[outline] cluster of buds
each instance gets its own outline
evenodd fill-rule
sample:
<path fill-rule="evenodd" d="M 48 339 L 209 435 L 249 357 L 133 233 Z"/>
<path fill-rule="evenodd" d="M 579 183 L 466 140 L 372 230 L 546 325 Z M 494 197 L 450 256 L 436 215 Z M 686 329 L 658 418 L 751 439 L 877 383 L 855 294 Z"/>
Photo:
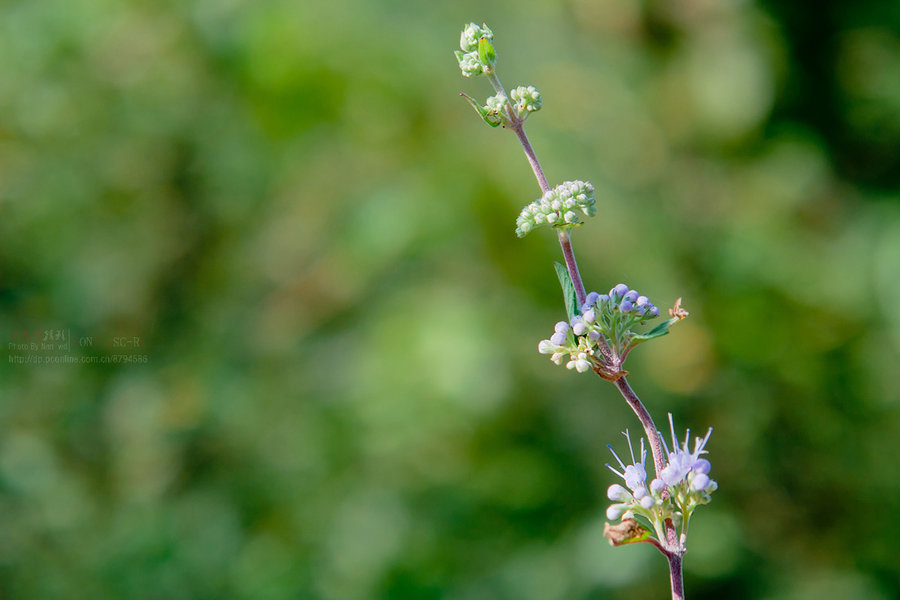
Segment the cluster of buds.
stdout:
<path fill-rule="evenodd" d="M 696 438 L 693 452 L 688 447 L 690 434 L 689 429 L 681 446 L 675 436 L 671 413 L 669 419 L 674 450 L 670 452 L 662 437 L 668 460 L 658 477 L 647 483 L 647 474 L 644 466 L 646 455 L 643 437 L 640 441 L 640 460 L 635 458 L 630 438 L 626 431 L 632 463 L 626 465 L 610 447 L 612 453 L 622 470 L 620 471 L 607 464 L 607 467 L 624 480 L 625 486 L 614 484 L 609 487 L 607 497 L 614 502 L 607 510 L 606 515 L 612 521 L 632 519 L 639 516 L 653 527 L 660 541 L 665 541 L 664 530 L 666 519 L 681 525 L 682 535 L 679 544 L 683 548 L 689 519 L 695 508 L 710 501 L 710 494 L 717 489 L 717 483 L 709 478 L 710 462 L 700 456 L 708 452 L 704 449 L 712 431 L 711 427 L 704 438 Z"/>
<path fill-rule="evenodd" d="M 476 109 L 489 124 L 494 125 L 514 126 L 525 121 L 530 113 L 540 110 L 542 103 L 542 97 L 534 86 L 518 86 L 511 91 L 512 101 L 502 92 L 488 98 L 484 106 Z"/>
<path fill-rule="evenodd" d="M 666 334 L 670 325 L 687 315 L 685 310 L 649 331 L 643 331 L 639 328 L 660 314 L 659 309 L 646 297 L 624 284 L 618 284 L 605 295 L 594 292 L 588 294 L 579 314 L 574 315 L 570 321 L 557 323 L 553 336 L 539 343 L 539 353 L 550 354 L 552 361 L 560 365 L 568 354 L 566 366 L 579 372 L 594 370 L 606 378 L 615 380 L 624 374 L 621 367 L 631 349 L 639 343 Z"/>
<path fill-rule="evenodd" d="M 491 72 L 496 60 L 495 54 L 490 41 L 494 37 L 492 32 L 484 23 L 480 26 L 470 22 L 462 31 L 460 39 L 460 51 L 455 52 L 463 76 L 468 77 L 476 76 Z"/>
<path fill-rule="evenodd" d="M 512 106 L 518 119 L 524 121 L 531 112 L 535 112 L 541 109 L 542 105 L 542 96 L 534 86 L 530 85 L 528 86 L 519 86 L 511 90 L 510 95 L 512 102 Z"/>
<path fill-rule="evenodd" d="M 578 211 L 587 216 L 594 216 L 596 212 L 594 196 L 594 187 L 590 182 L 577 181 L 567 181 L 546 192 L 541 198 L 531 203 L 522 210 L 516 221 L 516 233 L 518 237 L 523 237 L 540 225 L 548 224 L 557 227 L 572 227 L 582 224 Z"/>

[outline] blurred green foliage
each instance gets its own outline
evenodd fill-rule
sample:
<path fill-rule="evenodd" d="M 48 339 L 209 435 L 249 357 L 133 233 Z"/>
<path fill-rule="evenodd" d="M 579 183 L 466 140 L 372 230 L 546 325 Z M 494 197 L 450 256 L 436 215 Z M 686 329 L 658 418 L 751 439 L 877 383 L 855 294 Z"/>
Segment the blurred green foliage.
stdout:
<path fill-rule="evenodd" d="M 733 0 L 460 2 L 228 0 L 164 1 L 8 0 L 0 4 L 0 326 L 8 344 L 21 332 L 63 329 L 83 337 L 141 336 L 148 364 L 0 365 L 0 593 L 4 598 L 491 599 L 660 598 L 667 594 L 666 564 L 650 546 L 612 549 L 602 537 L 609 443 L 637 424 L 611 385 L 557 368 L 535 350 L 564 311 L 551 264 L 559 250 L 547 232 L 515 239 L 515 215 L 540 193 L 513 135 L 483 126 L 457 94 L 489 95 L 486 81 L 461 79 L 453 55 L 462 23 L 487 21 L 496 33 L 500 75 L 506 85 L 535 84 L 546 100 L 528 130 L 551 181 L 590 179 L 597 188 L 599 214 L 574 235 L 587 288 L 602 291 L 623 280 L 663 305 L 682 295 L 692 317 L 629 360 L 632 383 L 660 424 L 669 410 L 682 427 L 716 427 L 709 446 L 718 493 L 693 519 L 685 575 L 691 598 L 893 598 L 900 595 L 897 445 L 900 410 L 900 4 L 881 2 L 750 2 Z M 73 355 L 113 355 L 114 347 L 75 347 Z"/>

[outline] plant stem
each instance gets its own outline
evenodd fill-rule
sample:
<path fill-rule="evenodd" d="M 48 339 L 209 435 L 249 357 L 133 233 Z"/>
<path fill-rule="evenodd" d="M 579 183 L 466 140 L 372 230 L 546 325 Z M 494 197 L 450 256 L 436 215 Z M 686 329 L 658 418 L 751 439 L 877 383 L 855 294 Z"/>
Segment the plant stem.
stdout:
<path fill-rule="evenodd" d="M 558 229 L 558 238 L 565 260 L 566 266 L 575 288 L 576 295 L 579 307 L 585 304 L 586 298 L 586 292 L 577 264 L 572 247 L 570 234 L 568 229 Z"/>
<path fill-rule="evenodd" d="M 659 433 L 649 413 L 628 382 L 626 377 L 622 377 L 615 382 L 616 386 L 641 423 L 651 448 L 656 476 L 659 477 L 660 473 L 665 465 L 665 456 L 660 438 Z"/>
<path fill-rule="evenodd" d="M 657 478 L 664 467 L 665 459 L 659 433 L 648 411 L 623 376 L 616 380 L 615 384 L 640 421 L 651 446 Z M 665 520 L 666 537 L 665 544 L 654 544 L 667 558 L 670 570 L 670 578 L 673 600 L 684 600 L 682 570 L 682 560 L 683 552 L 680 546 L 676 530 L 671 520 Z M 507 100 L 507 110 L 510 126 L 518 138 L 543 194 L 551 190 L 540 163 L 524 129 L 523 121 L 517 118 L 511 104 Z M 574 285 L 579 308 L 585 303 L 586 295 L 584 284 L 579 271 L 572 247 L 570 235 L 568 229 L 558 229 L 558 237 L 569 274 Z M 495 92 L 508 96 L 494 70 L 488 73 L 488 78 Z M 607 356 L 611 356 L 609 347 L 604 344 Z"/>
<path fill-rule="evenodd" d="M 655 472 L 658 478 L 665 464 L 665 457 L 659 433 L 649 413 L 629 384 L 625 376 L 614 382 L 616 386 L 641 423 L 651 447 Z M 664 553 L 669 563 L 673 600 L 683 600 L 684 596 L 682 572 L 682 561 L 683 551 L 680 546 L 678 534 L 674 525 L 671 520 L 665 520 L 666 540 Z"/>
<path fill-rule="evenodd" d="M 547 193 L 550 189 L 548 182 L 541 166 L 537 158 L 533 148 L 525 132 L 523 123 L 519 122 L 511 128 L 517 136 L 534 173 L 536 178 L 543 193 Z"/>
<path fill-rule="evenodd" d="M 615 380 L 615 384 L 626 401 L 635 413 L 642 425 L 652 450 L 655 472 L 658 478 L 665 465 L 665 457 L 659 433 L 648 411 L 631 387 L 625 376 Z M 666 557 L 669 564 L 672 595 L 673 600 L 684 600 L 682 569 L 682 560 L 683 552 L 680 547 L 677 532 L 671 520 L 665 520 L 666 538 L 664 544 L 654 544 Z M 523 122 L 517 119 L 511 105 L 507 102 L 507 110 L 512 124 L 510 128 L 515 132 L 541 189 L 542 193 L 547 193 L 550 188 L 543 170 L 534 150 L 525 132 Z M 570 232 L 566 229 L 558 229 L 558 238 L 564 256 L 567 269 L 574 285 L 579 306 L 585 304 L 586 296 L 584 284 L 579 271 L 572 247 Z M 488 78 L 496 92 L 506 96 L 506 92 L 495 73 L 491 71 Z M 611 356 L 607 345 L 606 354 Z"/>
<path fill-rule="evenodd" d="M 666 555 L 668 561 L 670 573 L 670 582 L 672 594 L 672 600 L 684 600 L 684 591 L 682 569 L 682 562 L 683 558 L 681 553 L 675 552 L 668 552 Z"/>

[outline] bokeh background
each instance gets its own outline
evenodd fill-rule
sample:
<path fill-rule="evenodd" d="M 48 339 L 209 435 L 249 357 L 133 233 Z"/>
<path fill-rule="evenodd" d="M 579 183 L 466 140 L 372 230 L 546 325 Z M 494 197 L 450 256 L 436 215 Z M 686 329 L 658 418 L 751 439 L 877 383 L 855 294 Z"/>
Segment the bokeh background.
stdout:
<path fill-rule="evenodd" d="M 0 597 L 14 599 L 530 599 L 664 598 L 668 588 L 665 562 L 650 545 L 612 549 L 602 537 L 610 444 L 638 424 L 610 384 L 556 367 L 535 349 L 565 312 L 552 264 L 560 255 L 553 235 L 543 231 L 516 240 L 514 216 L 540 193 L 513 135 L 484 126 L 457 93 L 487 97 L 487 81 L 462 79 L 452 54 L 465 21 L 492 25 L 505 85 L 536 84 L 545 105 L 527 128 L 551 182 L 586 178 L 596 185 L 599 215 L 575 233 L 575 247 L 588 288 L 603 291 L 622 280 L 665 307 L 681 296 L 692 315 L 669 335 L 633 353 L 630 380 L 660 425 L 671 411 L 680 430 L 716 428 L 708 447 L 719 492 L 693 520 L 685 566 L 690 598 L 897 598 L 900 476 L 900 3 L 875 1 L 598 0 L 473 2 L 226 0 L 166 1 L 6 0 L 0 4 L 0 333 L 9 353 L 81 357 L 99 362 L 37 365 L 0 360 Z M 70 334 L 71 350 L 24 352 L 9 344 L 34 341 L 47 331 Z M 139 346 L 119 348 L 114 340 L 136 338 Z"/>

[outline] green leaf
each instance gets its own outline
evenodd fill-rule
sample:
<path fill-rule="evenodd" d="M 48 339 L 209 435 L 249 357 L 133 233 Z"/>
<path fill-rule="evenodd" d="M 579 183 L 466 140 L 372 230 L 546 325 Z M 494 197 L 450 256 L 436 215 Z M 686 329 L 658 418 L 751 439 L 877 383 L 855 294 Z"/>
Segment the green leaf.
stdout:
<path fill-rule="evenodd" d="M 493 46 L 487 37 L 481 37 L 478 42 L 478 52 L 480 61 L 484 64 L 492 68 L 496 63 L 496 55 Z"/>
<path fill-rule="evenodd" d="M 570 322 L 575 316 L 580 314 L 575 287 L 566 266 L 554 261 L 554 266 L 561 285 L 564 297 L 566 310 Z"/>
<path fill-rule="evenodd" d="M 669 327 L 680 320 L 678 317 L 673 317 L 661 323 L 647 333 L 635 335 L 632 338 L 632 342 L 635 344 L 651 339 L 663 336 L 669 333 Z"/>
<path fill-rule="evenodd" d="M 476 101 L 471 97 L 464 93 L 460 93 L 461 96 L 465 98 L 468 102 L 484 121 L 484 122 L 493 127 L 496 127 L 500 125 L 500 122 L 494 122 L 490 120 L 491 115 Z"/>

